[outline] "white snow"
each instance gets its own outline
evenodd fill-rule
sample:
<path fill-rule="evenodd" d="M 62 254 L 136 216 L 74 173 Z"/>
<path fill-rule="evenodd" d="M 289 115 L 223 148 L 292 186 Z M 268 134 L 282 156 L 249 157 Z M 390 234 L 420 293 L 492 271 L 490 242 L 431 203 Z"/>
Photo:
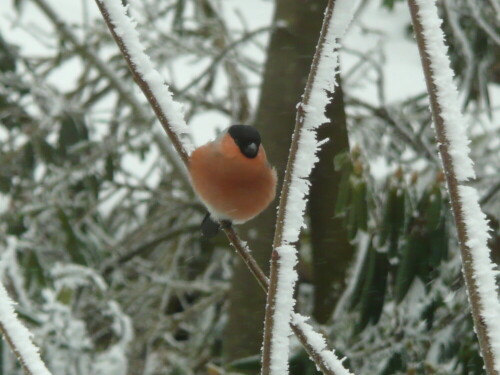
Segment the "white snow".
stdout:
<path fill-rule="evenodd" d="M 294 286 L 297 280 L 297 273 L 293 270 L 297 262 L 296 249 L 291 245 L 284 245 L 276 250 L 280 255 L 279 261 L 280 265 L 277 280 L 277 291 L 275 303 L 274 322 L 274 331 L 271 339 L 270 366 L 271 374 L 284 374 L 288 373 L 288 355 L 289 337 L 292 333 L 289 325 L 291 315 L 295 302 L 293 295 Z"/>
<path fill-rule="evenodd" d="M 311 325 L 306 322 L 308 318 L 296 313 L 294 313 L 292 317 L 292 323 L 301 329 L 308 339 L 308 343 L 314 348 L 315 352 L 319 353 L 327 367 L 336 375 L 352 375 L 352 373 L 344 367 L 342 363 L 344 359 L 339 359 L 333 351 L 328 350 L 324 337 L 320 334 L 314 331 Z"/>
<path fill-rule="evenodd" d="M 467 240 L 466 244 L 469 248 L 472 256 L 472 265 L 477 288 L 480 299 L 481 307 L 481 313 L 491 345 L 491 349 L 494 359 L 495 370 L 500 374 L 500 309 L 499 292 L 495 280 L 499 273 L 490 259 L 490 252 L 487 243 L 489 237 L 488 233 L 489 229 L 485 214 L 481 210 L 478 202 L 479 197 L 476 189 L 466 186 L 459 186 L 460 201 L 462 202 L 463 216 L 466 228 Z"/>
<path fill-rule="evenodd" d="M 89 284 L 90 279 L 101 292 L 107 290 L 107 285 L 101 275 L 100 275 L 92 269 L 75 264 L 70 264 L 56 263 L 53 267 L 50 272 L 54 280 L 54 285 L 56 290 L 60 290 L 64 287 L 75 288 L 78 286 Z"/>
<path fill-rule="evenodd" d="M 13 344 L 17 352 L 17 356 L 29 370 L 34 375 L 50 375 L 50 373 L 41 359 L 38 348 L 32 343 L 32 335 L 28 330 L 17 318 L 14 308 L 14 303 L 8 295 L 3 285 L 0 284 L 0 323 Z"/>
<path fill-rule="evenodd" d="M 123 6 L 121 1 L 111 0 L 99 0 L 99 2 L 105 6 L 113 23 L 116 34 L 121 37 L 134 64 L 141 77 L 150 87 L 159 104 L 162 111 L 169 122 L 171 129 L 177 134 L 188 154 L 193 150 L 193 145 L 184 135 L 190 135 L 190 130 L 184 119 L 182 105 L 173 100 L 172 94 L 164 80 L 160 74 L 154 67 L 149 57 L 145 52 L 145 48 L 140 41 L 138 33 L 135 27 L 135 23 L 127 14 L 127 7 Z"/>
<path fill-rule="evenodd" d="M 327 91 L 333 92 L 335 87 L 335 80 L 339 62 L 337 50 L 340 46 L 337 42 L 345 33 L 357 7 L 357 1 L 345 0 L 336 0 L 332 15 L 328 25 L 322 51 L 318 62 L 316 76 L 312 85 L 309 102 L 301 104 L 304 110 L 304 119 L 302 128 L 299 135 L 299 142 L 286 204 L 282 242 L 276 249 L 280 258 L 280 270 L 277 276 L 277 286 L 274 316 L 274 324 L 271 341 L 270 356 L 271 363 L 270 368 L 271 374 L 288 374 L 288 357 L 290 329 L 289 325 L 295 302 L 293 298 L 293 292 L 297 276 L 294 266 L 297 261 L 296 250 L 293 243 L 297 241 L 301 229 L 304 225 L 304 215 L 310 184 L 308 178 L 314 165 L 318 159 L 316 155 L 320 145 L 316 138 L 316 128 L 328 121 L 325 115 L 325 108 L 330 100 L 327 95 Z"/>
<path fill-rule="evenodd" d="M 473 168 L 473 163 L 469 156 L 470 151 L 466 134 L 466 127 L 464 119 L 459 108 L 460 102 L 457 89 L 453 81 L 454 74 L 450 67 L 450 63 L 447 54 L 447 48 L 444 42 L 444 34 L 440 26 L 442 22 L 438 15 L 438 10 L 434 0 L 415 0 L 419 8 L 418 15 L 423 28 L 423 33 L 426 52 L 430 60 L 433 77 L 437 90 L 438 103 L 441 109 L 441 116 L 445 125 L 446 136 L 449 141 L 449 152 L 451 156 L 456 175 L 459 181 L 464 181 L 475 176 Z"/>

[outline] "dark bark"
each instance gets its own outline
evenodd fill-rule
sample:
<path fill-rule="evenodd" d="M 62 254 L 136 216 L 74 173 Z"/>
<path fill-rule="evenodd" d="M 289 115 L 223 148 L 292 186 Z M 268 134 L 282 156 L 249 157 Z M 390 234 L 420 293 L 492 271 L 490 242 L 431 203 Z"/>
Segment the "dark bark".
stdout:
<path fill-rule="evenodd" d="M 286 22 L 286 27 L 277 27 L 271 36 L 261 91 L 261 96 L 255 120 L 255 124 L 260 130 L 269 161 L 276 167 L 280 182 L 277 191 L 280 191 L 295 122 L 296 108 L 304 89 L 314 53 L 327 1 L 296 1 L 277 0 L 274 21 Z M 224 357 L 228 360 L 259 354 L 262 343 L 262 329 L 264 314 L 265 296 L 255 292 L 256 283 L 240 261 L 235 267 L 232 288 L 229 298 L 229 318 L 224 337 Z M 271 206 L 255 220 L 245 227 L 254 256 L 263 269 L 268 273 L 276 216 L 278 197 Z"/>
<path fill-rule="evenodd" d="M 341 172 L 334 169 L 334 158 L 338 155 L 349 151 L 349 147 L 342 88 L 339 84 L 335 91 L 332 102 L 327 108 L 327 115 L 331 122 L 321 126 L 318 132 L 318 139 L 329 138 L 329 142 L 322 147 L 319 156 L 320 160 L 313 170 L 311 178 L 312 185 L 310 193 L 309 208 L 312 255 L 312 280 L 314 287 L 314 298 L 313 317 L 320 323 L 326 323 L 331 316 L 334 308 L 345 287 L 347 268 L 353 258 L 354 248 L 349 242 L 348 233 L 341 218 L 334 216 L 334 210 L 338 195 Z"/>

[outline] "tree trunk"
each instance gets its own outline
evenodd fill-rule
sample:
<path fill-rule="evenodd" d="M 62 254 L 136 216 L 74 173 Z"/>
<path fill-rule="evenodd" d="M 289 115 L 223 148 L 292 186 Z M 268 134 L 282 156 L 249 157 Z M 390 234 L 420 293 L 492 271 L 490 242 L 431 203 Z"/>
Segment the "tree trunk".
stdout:
<path fill-rule="evenodd" d="M 354 248 L 349 242 L 348 233 L 343 223 L 343 219 L 334 217 L 334 210 L 338 195 L 341 172 L 334 169 L 334 158 L 338 155 L 349 151 L 349 147 L 342 88 L 340 84 L 335 91 L 332 102 L 327 108 L 327 116 L 332 122 L 321 126 L 318 132 L 318 139 L 329 138 L 329 142 L 324 145 L 319 153 L 319 161 L 312 172 L 309 208 L 312 255 L 312 276 L 314 288 L 314 298 L 313 317 L 320 323 L 326 323 L 331 316 L 334 308 L 346 285 L 346 272 L 349 264 L 353 258 Z"/>
<path fill-rule="evenodd" d="M 296 105 L 300 100 L 317 42 L 326 1 L 299 1 L 277 0 L 274 18 L 275 24 L 285 23 L 274 30 L 271 36 L 255 124 L 260 130 L 269 160 L 276 168 L 281 183 L 285 168 L 292 134 L 295 121 Z M 265 296 L 244 265 L 238 262 L 235 267 L 229 299 L 229 317 L 224 336 L 224 356 L 227 361 L 258 354 L 261 347 L 265 300 Z M 274 203 L 256 219 L 243 228 L 256 259 L 266 272 L 268 271 L 269 257 L 274 233 L 277 198 Z M 333 173 L 332 161 L 329 165 Z M 325 201 L 332 198 L 325 196 Z M 326 232 L 329 237 L 332 232 Z"/>

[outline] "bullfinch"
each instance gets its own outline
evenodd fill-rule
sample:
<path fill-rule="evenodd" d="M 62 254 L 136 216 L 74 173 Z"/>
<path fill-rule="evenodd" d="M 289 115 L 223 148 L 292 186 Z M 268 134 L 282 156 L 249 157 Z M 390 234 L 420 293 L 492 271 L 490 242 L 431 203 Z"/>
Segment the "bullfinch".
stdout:
<path fill-rule="evenodd" d="M 190 157 L 188 167 L 192 184 L 195 190 L 209 211 L 202 224 L 202 234 L 207 237 L 211 237 L 218 233 L 219 227 L 218 221 L 228 224 L 232 223 L 241 224 L 253 218 L 263 211 L 275 198 L 277 178 L 275 169 L 269 165 L 259 132 L 254 127 L 245 125 L 232 125 L 214 140 L 194 150 Z"/>

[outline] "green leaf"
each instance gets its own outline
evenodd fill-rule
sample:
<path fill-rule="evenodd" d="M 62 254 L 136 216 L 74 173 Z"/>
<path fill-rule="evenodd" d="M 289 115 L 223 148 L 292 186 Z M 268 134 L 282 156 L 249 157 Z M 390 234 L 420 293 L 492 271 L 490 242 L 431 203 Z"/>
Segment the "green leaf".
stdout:
<path fill-rule="evenodd" d="M 23 146 L 22 151 L 22 161 L 21 163 L 23 168 L 23 172 L 27 174 L 31 174 L 33 171 L 35 167 L 35 155 L 34 148 L 32 142 L 28 142 Z"/>
<path fill-rule="evenodd" d="M 366 251 L 360 271 L 354 288 L 350 298 L 349 307 L 350 310 L 354 309 L 358 304 L 361 298 L 362 291 L 365 284 L 369 266 L 371 253 L 370 251 L 371 243 Z"/>
<path fill-rule="evenodd" d="M 442 300 L 439 296 L 437 299 L 433 299 L 423 310 L 421 316 L 421 320 L 425 321 L 427 330 L 429 330 L 432 328 L 434 321 L 435 313 L 438 308 L 443 304 Z"/>
<path fill-rule="evenodd" d="M 365 277 L 361 294 L 359 298 L 360 308 L 360 320 L 357 325 L 356 330 L 357 332 L 361 332 L 369 323 L 369 314 L 367 310 L 369 306 L 369 295 L 371 291 L 371 283 L 374 276 L 376 265 L 375 254 L 375 250 L 370 246 L 367 253 L 368 261 L 366 272 L 367 272 Z"/>
<path fill-rule="evenodd" d="M 88 132 L 86 124 L 83 116 L 72 114 L 65 114 L 60 121 L 60 126 L 58 138 L 58 147 L 63 155 L 67 155 L 69 148 L 73 146 L 79 142 L 88 140 Z"/>
<path fill-rule="evenodd" d="M 369 323 L 376 324 L 380 318 L 383 308 L 385 298 L 387 279 L 389 271 L 389 264 L 386 253 L 379 253 L 371 244 L 368 250 L 368 263 L 366 271 L 366 276 L 360 298 L 360 320 L 356 328 L 358 332 L 362 331 Z"/>
<path fill-rule="evenodd" d="M 367 186 L 365 181 L 361 181 L 357 183 L 354 189 L 353 195 L 352 202 L 354 209 L 354 213 L 356 216 L 355 225 L 357 230 L 362 230 L 366 231 L 368 226 L 368 216 L 367 193 Z"/>
<path fill-rule="evenodd" d="M 71 289 L 67 287 L 63 287 L 58 293 L 56 298 L 58 299 L 56 300 L 65 305 L 70 305 L 72 300 L 73 294 L 74 296 L 74 291 Z"/>
<path fill-rule="evenodd" d="M 43 138 L 39 138 L 34 141 L 35 148 L 39 157 L 43 161 L 48 164 L 55 164 L 56 162 L 57 150 L 44 139 Z"/>
<path fill-rule="evenodd" d="M 381 231 L 379 244 L 382 246 L 388 242 L 388 252 L 390 257 L 393 257 L 397 255 L 400 235 L 403 233 L 405 224 L 406 202 L 405 203 L 407 192 L 400 186 L 392 186 L 387 191 L 387 193 L 382 221 Z"/>
<path fill-rule="evenodd" d="M 261 355 L 254 355 L 235 360 L 227 364 L 227 369 L 237 371 L 259 371 L 261 366 Z"/>
<path fill-rule="evenodd" d="M 86 260 L 84 256 L 81 242 L 76 235 L 66 214 L 61 208 L 57 209 L 58 214 L 62 227 L 64 233 L 66 238 L 66 248 L 73 262 L 78 264 L 85 265 L 87 264 Z"/>
<path fill-rule="evenodd" d="M 90 175 L 85 178 L 85 183 L 86 187 L 90 190 L 92 194 L 95 199 L 98 199 L 98 197 L 100 189 L 100 182 L 98 178 L 94 175 Z"/>
<path fill-rule="evenodd" d="M 4 73 L 9 72 L 13 72 L 16 70 L 16 66 L 17 58 L 14 47 L 6 42 L 0 34 L 0 72 Z"/>
<path fill-rule="evenodd" d="M 113 182 L 115 170 L 115 165 L 114 158 L 112 154 L 108 154 L 106 157 L 105 162 L 105 179 Z"/>
<path fill-rule="evenodd" d="M 360 330 L 364 329 L 369 323 L 376 324 L 379 320 L 382 313 L 385 298 L 387 279 L 389 271 L 389 263 L 387 258 L 387 254 L 378 252 L 375 248 L 372 248 L 373 255 L 372 259 L 373 265 L 369 265 L 369 281 L 365 286 L 362 297 L 360 322 L 358 328 Z"/>
<path fill-rule="evenodd" d="M 306 351 L 301 348 L 291 354 L 289 362 L 289 371 L 290 375 L 321 375 L 322 373 L 317 370 L 314 363 L 310 359 Z"/>
<path fill-rule="evenodd" d="M 389 375 L 398 374 L 402 372 L 406 371 L 406 365 L 403 354 L 402 355 L 401 351 L 397 351 L 392 354 L 383 370 L 380 374 L 381 375 Z"/>
<path fill-rule="evenodd" d="M 395 3 L 403 0 L 383 0 L 382 2 L 382 6 L 388 8 L 388 9 L 393 10 Z"/>
<path fill-rule="evenodd" d="M 45 275 L 44 269 L 39 261 L 38 256 L 35 251 L 31 250 L 27 250 L 24 255 L 25 255 L 23 262 L 24 267 L 26 283 L 29 289 L 33 284 L 36 289 L 44 288 L 47 285 Z"/>
<path fill-rule="evenodd" d="M 432 268 L 429 261 L 431 256 L 430 236 L 426 232 L 420 239 L 419 253 L 417 255 L 417 276 L 423 281 L 424 285 L 430 285 L 429 282 L 433 279 Z"/>
<path fill-rule="evenodd" d="M 430 266 L 436 269 L 440 266 L 440 263 L 446 259 L 448 255 L 448 241 L 449 241 L 447 228 L 444 219 L 441 224 L 434 232 L 430 234 L 430 240 L 429 238 L 430 246 L 430 253 L 429 262 Z"/>
<path fill-rule="evenodd" d="M 344 152 L 335 156 L 333 162 L 335 171 L 341 172 L 339 187 L 339 191 L 338 193 L 334 211 L 336 215 L 343 214 L 349 204 L 350 199 L 351 195 L 351 179 L 352 165 L 349 152 Z"/>
<path fill-rule="evenodd" d="M 342 152 L 335 156 L 333 160 L 334 166 L 335 171 L 345 171 L 348 175 L 352 168 L 350 153 L 348 152 Z"/>
<path fill-rule="evenodd" d="M 417 235 L 410 235 L 403 247 L 400 262 L 397 270 L 396 277 L 395 294 L 396 302 L 399 303 L 403 300 L 418 272 L 419 268 L 419 256 L 425 253 L 425 244 L 422 243 L 422 238 Z"/>
<path fill-rule="evenodd" d="M 175 7 L 175 11 L 173 21 L 173 29 L 181 36 L 184 32 L 184 23 L 185 19 L 184 15 L 185 5 L 185 0 L 177 0 Z"/>
<path fill-rule="evenodd" d="M 20 236 L 27 231 L 28 228 L 25 226 L 24 222 L 24 218 L 22 215 L 15 213 L 9 213 L 5 216 L 5 220 L 7 227 L 7 234 L 13 235 L 16 236 Z"/>
<path fill-rule="evenodd" d="M 426 223 L 426 227 L 430 232 L 436 230 L 444 218 L 442 214 L 444 210 L 443 208 L 444 202 L 441 194 L 441 190 L 438 188 L 427 194 L 422 198 L 428 200 L 421 203 L 424 208 L 425 206 L 423 214 L 425 218 Z"/>
<path fill-rule="evenodd" d="M 15 8 L 19 13 L 22 9 L 23 4 L 24 6 L 25 1 L 26 0 L 14 0 L 14 6 Z"/>
<path fill-rule="evenodd" d="M 12 181 L 10 177 L 5 175 L 1 175 L 0 173 L 0 192 L 6 194 L 7 194 L 10 192 L 12 185 Z"/>

